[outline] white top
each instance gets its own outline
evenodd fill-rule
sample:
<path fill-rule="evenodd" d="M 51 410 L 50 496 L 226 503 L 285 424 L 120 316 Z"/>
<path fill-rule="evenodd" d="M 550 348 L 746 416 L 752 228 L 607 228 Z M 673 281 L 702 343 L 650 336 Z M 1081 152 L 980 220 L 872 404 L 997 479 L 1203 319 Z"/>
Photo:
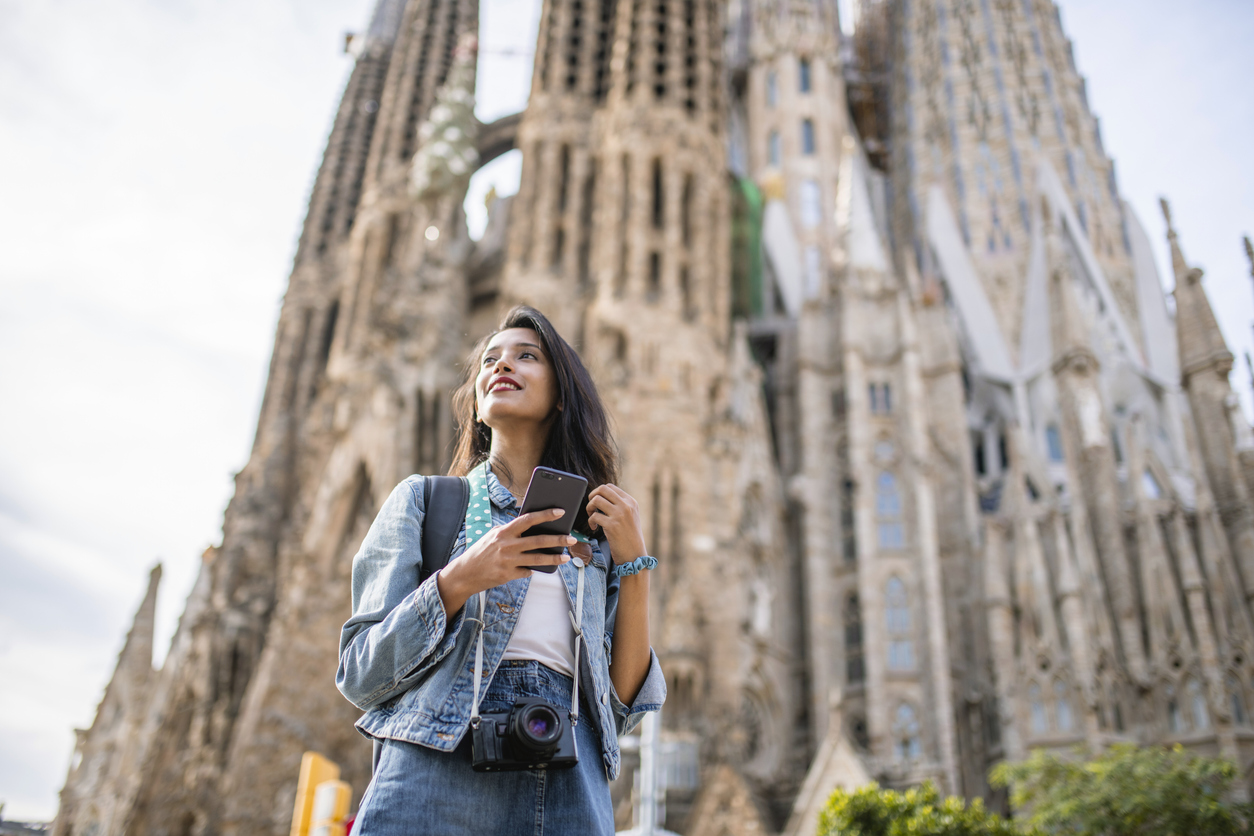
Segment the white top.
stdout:
<path fill-rule="evenodd" d="M 558 572 L 548 573 L 533 571 L 528 589 L 511 637 L 504 652 L 503 660 L 535 660 L 552 669 L 569 676 L 574 676 L 574 630 L 570 619 L 571 603 L 565 584 Z"/>

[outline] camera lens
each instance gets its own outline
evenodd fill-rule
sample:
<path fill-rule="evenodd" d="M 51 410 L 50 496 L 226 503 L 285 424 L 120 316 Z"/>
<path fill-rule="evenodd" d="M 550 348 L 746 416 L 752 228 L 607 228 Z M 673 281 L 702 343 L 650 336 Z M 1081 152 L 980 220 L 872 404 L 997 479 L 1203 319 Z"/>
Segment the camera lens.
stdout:
<path fill-rule="evenodd" d="M 525 737 L 531 739 L 526 742 L 539 746 L 544 746 L 551 743 L 556 739 L 560 726 L 560 721 L 551 707 L 543 704 L 534 704 L 525 709 L 521 718 L 520 727 L 525 730 Z"/>
<path fill-rule="evenodd" d="M 556 709 L 545 701 L 536 699 L 517 701 L 507 724 L 507 746 L 519 760 L 537 761 L 547 760 L 554 754 L 562 734 L 562 722 Z"/>

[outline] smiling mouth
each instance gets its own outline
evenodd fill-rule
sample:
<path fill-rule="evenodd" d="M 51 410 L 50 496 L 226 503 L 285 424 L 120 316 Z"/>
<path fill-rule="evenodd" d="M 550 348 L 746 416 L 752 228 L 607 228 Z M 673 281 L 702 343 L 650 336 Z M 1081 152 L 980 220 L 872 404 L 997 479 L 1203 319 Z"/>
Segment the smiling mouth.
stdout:
<path fill-rule="evenodd" d="M 491 386 L 488 391 L 491 393 L 499 391 L 517 391 L 521 388 L 516 384 L 509 381 L 499 381 Z"/>

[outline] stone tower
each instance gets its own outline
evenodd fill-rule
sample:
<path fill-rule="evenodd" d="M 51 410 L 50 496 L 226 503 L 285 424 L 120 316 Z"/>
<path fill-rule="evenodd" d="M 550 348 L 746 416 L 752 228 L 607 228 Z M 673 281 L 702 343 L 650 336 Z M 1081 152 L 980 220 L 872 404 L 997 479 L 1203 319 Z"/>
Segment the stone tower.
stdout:
<path fill-rule="evenodd" d="M 582 353 L 612 413 L 622 454 L 622 485 L 640 501 L 655 569 L 650 627 L 670 692 L 663 716 L 666 827 L 690 834 L 811 833 L 833 787 L 934 781 L 949 791 L 1005 803 L 985 783 L 989 766 L 1036 750 L 1167 742 L 1254 763 L 1254 439 L 1226 381 L 1232 359 L 1170 221 L 1176 311 L 1167 306 L 1144 229 L 1124 201 L 1051 0 L 862 0 L 847 38 L 831 0 L 545 0 L 528 109 L 486 125 L 473 119 L 475 0 L 380 0 L 366 33 L 350 42 L 356 60 L 317 176 L 279 325 L 254 448 L 225 516 L 222 545 L 209 550 L 163 670 L 151 672 L 151 613 L 157 575 L 64 790 L 56 833 L 189 835 L 287 832 L 300 753 L 315 748 L 338 762 L 359 797 L 369 780 L 369 750 L 332 683 L 352 557 L 387 490 L 408 474 L 444 472 L 453 435 L 448 402 L 466 352 L 516 302 L 540 306 Z M 483 239 L 469 240 L 462 205 L 473 169 L 515 147 L 523 152 L 520 193 L 494 202 Z M 630 826 L 633 754 L 613 790 L 619 827 Z"/>

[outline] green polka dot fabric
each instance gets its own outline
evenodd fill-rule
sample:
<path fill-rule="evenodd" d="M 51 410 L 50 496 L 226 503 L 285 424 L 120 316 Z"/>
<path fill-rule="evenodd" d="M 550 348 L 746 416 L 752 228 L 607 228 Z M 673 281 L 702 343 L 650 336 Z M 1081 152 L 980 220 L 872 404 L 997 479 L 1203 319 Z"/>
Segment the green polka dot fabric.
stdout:
<path fill-rule="evenodd" d="M 484 461 L 467 475 L 470 495 L 465 519 L 466 545 L 467 550 L 493 527 L 491 502 L 488 487 L 488 462 Z M 571 534 L 580 542 L 593 544 L 594 540 L 577 532 Z"/>
<path fill-rule="evenodd" d="M 487 487 L 487 472 L 488 464 L 486 460 L 468 474 L 469 496 L 465 520 L 466 540 L 466 549 L 470 548 L 493 527 L 490 498 Z"/>

